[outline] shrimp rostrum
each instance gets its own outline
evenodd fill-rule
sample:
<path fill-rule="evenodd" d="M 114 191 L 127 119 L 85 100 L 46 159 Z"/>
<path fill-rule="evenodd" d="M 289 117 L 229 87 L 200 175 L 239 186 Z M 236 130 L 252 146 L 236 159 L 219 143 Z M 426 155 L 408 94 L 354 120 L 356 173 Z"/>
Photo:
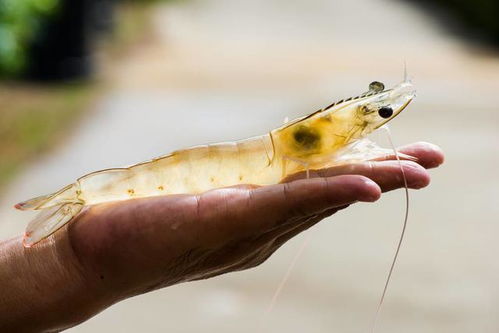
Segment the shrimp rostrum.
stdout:
<path fill-rule="evenodd" d="M 336 102 L 307 116 L 292 121 L 263 135 L 240 141 L 205 145 L 176 151 L 170 154 L 128 167 L 102 170 L 85 175 L 55 193 L 38 197 L 19 203 L 15 207 L 22 210 L 38 210 L 42 211 L 28 225 L 24 238 L 24 245 L 28 247 L 49 236 L 76 216 L 85 206 L 114 201 L 181 193 L 196 194 L 215 188 L 241 184 L 269 185 L 277 183 L 291 174 L 342 164 L 368 160 L 390 154 L 391 150 L 379 148 L 365 137 L 398 115 L 414 99 L 415 91 L 411 82 L 404 82 L 388 90 L 381 82 L 374 82 L 369 85 L 369 90 L 361 95 Z"/>

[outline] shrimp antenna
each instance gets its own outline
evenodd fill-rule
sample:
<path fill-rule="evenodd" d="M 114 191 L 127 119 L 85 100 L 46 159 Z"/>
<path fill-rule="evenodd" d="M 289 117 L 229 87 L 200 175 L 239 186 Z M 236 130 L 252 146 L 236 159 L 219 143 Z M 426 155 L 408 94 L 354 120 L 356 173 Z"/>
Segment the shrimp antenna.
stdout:
<path fill-rule="evenodd" d="M 381 297 L 379 302 L 377 308 L 373 322 L 371 328 L 371 333 L 374 333 L 378 319 L 386 294 L 389 283 L 397 260 L 404 237 L 407 225 L 409 213 L 409 194 L 407 180 L 401 161 L 400 157 L 393 143 L 390 132 L 388 126 L 381 127 L 386 130 L 387 136 L 401 171 L 404 183 L 405 191 L 405 198 L 406 204 L 405 211 L 405 215 L 402 229 L 395 253 L 389 270 Z"/>
<path fill-rule="evenodd" d="M 274 292 L 272 297 L 268 305 L 265 313 L 262 319 L 264 319 L 272 312 L 279 297 L 281 293 L 288 281 L 292 273 L 294 268 L 308 245 L 312 237 L 311 231 L 309 231 L 300 247 L 293 258 L 288 267 L 286 272 L 280 281 L 277 287 Z M 309 169 L 307 165 L 306 172 L 306 179 L 310 179 Z M 264 321 L 261 321 L 262 325 L 263 328 Z"/>
<path fill-rule="evenodd" d="M 281 279 L 276 290 L 274 292 L 271 300 L 267 307 L 265 314 L 266 315 L 270 314 L 274 308 L 275 304 L 276 304 L 277 300 L 286 284 L 293 270 L 307 246 L 310 241 L 311 237 L 311 233 L 307 234 L 305 239 L 296 253 L 288 267 L 286 273 Z"/>

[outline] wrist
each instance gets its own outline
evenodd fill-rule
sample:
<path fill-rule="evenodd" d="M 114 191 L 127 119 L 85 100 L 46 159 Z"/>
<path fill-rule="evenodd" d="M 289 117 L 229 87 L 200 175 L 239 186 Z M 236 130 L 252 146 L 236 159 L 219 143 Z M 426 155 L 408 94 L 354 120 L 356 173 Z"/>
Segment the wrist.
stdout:
<path fill-rule="evenodd" d="M 0 331 L 56 331 L 73 326 L 89 318 L 104 308 L 106 304 L 104 294 L 87 278 L 87 274 L 73 253 L 66 233 L 67 229 L 63 229 L 54 237 L 31 248 L 24 248 L 20 237 L 0 243 L 0 284 L 3 290 L 0 295 Z"/>

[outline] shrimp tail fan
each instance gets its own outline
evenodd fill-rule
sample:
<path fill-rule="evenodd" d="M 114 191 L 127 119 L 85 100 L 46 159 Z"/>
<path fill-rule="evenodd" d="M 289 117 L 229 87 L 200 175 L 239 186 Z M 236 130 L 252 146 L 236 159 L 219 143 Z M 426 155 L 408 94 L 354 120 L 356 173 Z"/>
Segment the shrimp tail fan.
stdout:
<path fill-rule="evenodd" d="M 29 247 L 52 234 L 78 214 L 84 205 L 84 202 L 78 199 L 78 184 L 71 184 L 52 194 L 41 196 L 16 204 L 15 208 L 22 210 L 42 210 L 28 225 L 26 230 L 23 242 L 24 246 Z"/>
<path fill-rule="evenodd" d="M 67 223 L 80 212 L 83 207 L 82 202 L 74 202 L 72 203 L 65 203 L 47 208 L 41 211 L 28 225 L 26 229 L 23 241 L 23 245 L 26 247 L 30 247 L 52 234 Z"/>
<path fill-rule="evenodd" d="M 76 184 L 71 184 L 54 193 L 46 195 L 33 198 L 19 203 L 14 206 L 16 209 L 23 210 L 38 210 L 52 207 L 63 203 L 79 201 L 77 197 L 78 189 Z"/>

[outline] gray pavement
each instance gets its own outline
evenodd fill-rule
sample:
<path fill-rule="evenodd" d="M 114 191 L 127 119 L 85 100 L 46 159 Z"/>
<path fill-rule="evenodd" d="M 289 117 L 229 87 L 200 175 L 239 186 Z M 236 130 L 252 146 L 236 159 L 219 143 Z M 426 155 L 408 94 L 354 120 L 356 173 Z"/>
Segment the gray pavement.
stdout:
<path fill-rule="evenodd" d="M 404 59 L 419 91 L 417 100 L 390 125 L 395 141 L 400 144 L 423 140 L 440 144 L 448 156 L 443 168 L 432 171 L 433 183 L 428 189 L 411 193 L 411 210 L 408 230 L 378 326 L 378 332 L 497 332 L 499 328 L 499 259 L 498 225 L 499 201 L 498 151 L 499 135 L 499 54 L 470 46 L 448 34 L 433 18 L 402 2 L 385 0 L 334 1 L 263 1 L 208 0 L 165 5 L 154 11 L 154 37 L 116 66 L 115 88 L 97 103 L 96 108 L 55 152 L 32 163 L 0 198 L 1 239 L 21 234 L 30 216 L 14 211 L 11 205 L 25 198 L 52 191 L 89 171 L 134 163 L 186 146 L 249 137 L 279 126 L 284 118 L 301 115 L 328 104 L 332 100 L 363 92 L 372 79 L 394 84 L 402 79 Z M 360 204 L 327 220 L 311 230 L 311 240 L 273 312 L 263 320 L 264 311 L 280 278 L 301 244 L 303 235 L 290 242 L 259 268 L 204 281 L 179 285 L 119 303 L 71 331 L 76 332 L 116 331 L 121 332 L 367 332 L 401 228 L 404 204 L 402 191 L 386 194 L 377 204 Z"/>

